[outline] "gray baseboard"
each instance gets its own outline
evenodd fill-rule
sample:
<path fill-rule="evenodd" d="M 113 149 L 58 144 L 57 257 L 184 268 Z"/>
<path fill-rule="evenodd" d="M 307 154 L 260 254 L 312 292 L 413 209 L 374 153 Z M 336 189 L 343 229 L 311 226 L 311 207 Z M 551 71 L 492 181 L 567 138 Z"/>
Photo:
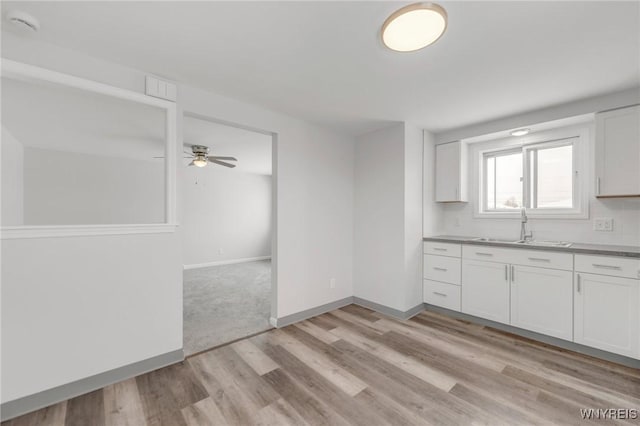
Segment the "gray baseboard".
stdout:
<path fill-rule="evenodd" d="M 572 342 L 508 325 L 477 317 L 463 313 L 427 304 L 425 304 L 425 309 L 431 311 L 444 314 L 451 317 L 461 319 L 482 325 L 489 326 L 496 329 L 508 332 L 537 341 L 590 356 L 602 359 L 634 368 L 640 369 L 640 360 L 635 359 L 590 347 Z"/>
<path fill-rule="evenodd" d="M 406 320 L 416 315 L 424 310 L 424 304 L 422 303 L 406 311 L 402 311 L 392 308 L 354 296 L 353 299 L 353 303 L 391 317 L 402 320 Z"/>
<path fill-rule="evenodd" d="M 117 382 L 167 366 L 184 360 L 183 350 L 180 349 L 101 373 L 31 395 L 3 403 L 0 409 L 2 422 L 10 419 L 57 403 L 104 387 Z"/>
<path fill-rule="evenodd" d="M 275 319 L 270 319 L 270 323 L 274 326 L 279 328 L 284 327 L 303 320 L 326 313 L 333 310 L 349 305 L 353 303 L 353 297 L 349 297 L 342 299 L 319 306 L 279 318 Z"/>

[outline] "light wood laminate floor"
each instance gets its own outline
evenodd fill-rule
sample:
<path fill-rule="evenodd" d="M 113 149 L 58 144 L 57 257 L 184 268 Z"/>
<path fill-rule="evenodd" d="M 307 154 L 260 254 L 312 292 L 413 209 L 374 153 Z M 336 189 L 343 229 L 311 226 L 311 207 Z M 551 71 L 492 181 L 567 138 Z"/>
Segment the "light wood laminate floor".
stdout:
<path fill-rule="evenodd" d="M 274 330 L 189 358 L 185 362 L 152 372 L 55 405 L 4 423 L 8 426 L 37 425 L 274 425 L 481 425 L 564 425 L 585 424 L 580 415 L 580 408 L 613 408 L 640 409 L 640 371 L 538 343 L 500 331 L 426 311 L 406 322 L 397 321 L 357 306 L 352 305 L 278 330 Z M 622 421 L 596 420 L 593 424 L 640 424 L 639 419 Z"/>

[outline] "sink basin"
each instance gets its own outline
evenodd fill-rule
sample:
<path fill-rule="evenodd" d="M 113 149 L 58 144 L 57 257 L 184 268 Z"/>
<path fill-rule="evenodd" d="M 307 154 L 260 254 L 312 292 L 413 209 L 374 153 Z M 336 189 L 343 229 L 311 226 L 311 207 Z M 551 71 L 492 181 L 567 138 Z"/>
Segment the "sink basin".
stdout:
<path fill-rule="evenodd" d="M 486 242 L 508 243 L 511 244 L 523 244 L 532 246 L 555 247 L 570 247 L 573 243 L 562 241 L 534 240 L 513 240 L 499 239 L 484 237 L 480 237 L 478 238 L 474 238 L 473 241 Z"/>
<path fill-rule="evenodd" d="M 573 244 L 571 242 L 559 241 L 549 241 L 539 240 L 541 241 L 535 240 L 529 241 L 519 240 L 521 241 L 516 241 L 517 244 L 524 244 L 533 246 L 554 247 L 569 247 Z"/>
<path fill-rule="evenodd" d="M 503 239 L 499 239 L 483 237 L 478 237 L 480 238 L 474 238 L 473 241 L 488 242 L 508 243 L 516 243 L 520 241 L 507 240 Z"/>

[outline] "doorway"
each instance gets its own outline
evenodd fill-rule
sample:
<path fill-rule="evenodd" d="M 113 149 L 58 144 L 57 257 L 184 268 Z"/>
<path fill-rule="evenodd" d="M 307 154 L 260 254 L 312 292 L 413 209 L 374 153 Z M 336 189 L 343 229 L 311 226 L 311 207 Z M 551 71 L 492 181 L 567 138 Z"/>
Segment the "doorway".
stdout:
<path fill-rule="evenodd" d="M 274 166 L 276 134 L 266 132 L 186 112 L 183 123 L 184 145 L 182 213 L 181 218 L 184 272 L 183 281 L 183 343 L 185 355 L 189 356 L 271 329 L 270 318 L 275 314 L 275 191 Z"/>

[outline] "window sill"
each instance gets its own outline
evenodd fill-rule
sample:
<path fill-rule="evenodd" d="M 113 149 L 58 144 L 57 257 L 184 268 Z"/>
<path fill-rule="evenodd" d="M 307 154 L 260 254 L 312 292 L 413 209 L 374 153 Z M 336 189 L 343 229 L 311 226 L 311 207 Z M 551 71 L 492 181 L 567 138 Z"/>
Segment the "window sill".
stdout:
<path fill-rule="evenodd" d="M 4 240 L 13 239 L 45 238 L 64 237 L 98 236 L 109 235 L 146 234 L 171 233 L 176 231 L 178 224 L 124 224 L 122 225 L 64 225 L 42 226 L 9 226 L 0 228 L 0 239 Z"/>
<path fill-rule="evenodd" d="M 564 219 L 566 220 L 589 219 L 589 212 L 574 211 L 563 213 L 550 211 L 548 212 L 529 212 L 526 213 L 528 219 L 549 219 L 560 220 Z M 474 214 L 474 218 L 483 219 L 521 219 L 521 215 L 520 211 L 514 212 L 476 212 Z"/>

